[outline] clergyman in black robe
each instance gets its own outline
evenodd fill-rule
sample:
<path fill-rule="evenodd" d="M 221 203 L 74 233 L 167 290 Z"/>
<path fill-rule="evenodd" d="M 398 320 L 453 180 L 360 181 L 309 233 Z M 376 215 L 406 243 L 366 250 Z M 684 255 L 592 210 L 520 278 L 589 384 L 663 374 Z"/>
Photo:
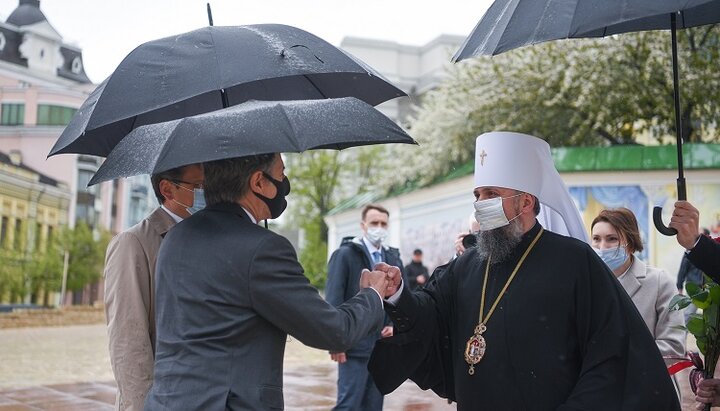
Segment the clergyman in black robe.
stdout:
<path fill-rule="evenodd" d="M 413 293 L 404 287 L 396 303 L 384 306 L 395 324 L 395 336 L 377 342 L 369 366 L 374 379 L 383 394 L 391 392 L 409 377 L 423 389 L 432 389 L 440 396 L 457 402 L 458 410 L 680 410 L 678 399 L 661 356 L 639 313 L 619 283 L 592 249 L 584 242 L 543 230 L 487 322 L 485 331 L 486 351 L 471 375 L 465 357 L 466 345 L 478 323 L 483 282 L 487 266 L 487 257 L 483 255 L 483 234 L 479 234 L 479 245 L 434 273 L 425 289 Z M 518 200 L 509 199 L 515 190 L 493 188 L 501 192 L 507 217 L 520 217 L 509 225 L 489 232 L 521 227 L 519 242 L 500 260 L 489 266 L 484 311 L 495 301 L 516 265 L 542 228 L 532 213 L 534 197 L 523 192 Z"/>

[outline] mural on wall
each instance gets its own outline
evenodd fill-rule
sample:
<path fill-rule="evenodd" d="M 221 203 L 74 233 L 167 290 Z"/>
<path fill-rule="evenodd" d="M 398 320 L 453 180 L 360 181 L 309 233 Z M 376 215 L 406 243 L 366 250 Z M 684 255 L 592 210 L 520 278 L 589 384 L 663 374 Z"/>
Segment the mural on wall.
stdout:
<path fill-rule="evenodd" d="M 432 272 L 437 266 L 445 264 L 453 258 L 455 253 L 455 248 L 454 244 L 458 234 L 462 232 L 469 232 L 468 216 L 462 218 L 455 218 L 451 220 L 443 221 L 439 221 L 423 224 L 409 224 L 403 223 L 403 229 L 401 235 L 401 255 L 404 265 L 411 262 L 413 249 L 420 248 L 423 252 L 423 263 Z"/>

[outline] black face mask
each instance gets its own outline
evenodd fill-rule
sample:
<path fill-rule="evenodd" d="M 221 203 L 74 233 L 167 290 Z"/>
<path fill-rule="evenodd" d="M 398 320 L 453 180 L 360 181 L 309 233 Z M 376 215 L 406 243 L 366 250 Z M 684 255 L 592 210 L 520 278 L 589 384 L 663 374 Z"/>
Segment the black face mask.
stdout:
<path fill-rule="evenodd" d="M 285 198 L 290 192 L 290 184 L 289 180 L 286 176 L 282 181 L 278 181 L 268 174 L 263 171 L 263 175 L 276 187 L 276 196 L 273 198 L 268 198 L 258 193 L 252 192 L 267 205 L 271 214 L 271 218 L 275 219 L 279 217 L 287 207 L 287 202 Z"/>

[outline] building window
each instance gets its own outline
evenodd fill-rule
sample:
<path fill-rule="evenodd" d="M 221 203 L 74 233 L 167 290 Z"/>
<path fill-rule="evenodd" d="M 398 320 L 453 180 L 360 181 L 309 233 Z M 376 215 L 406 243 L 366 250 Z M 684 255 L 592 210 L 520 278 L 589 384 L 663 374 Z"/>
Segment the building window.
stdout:
<path fill-rule="evenodd" d="M 0 248 L 2 248 L 6 246 L 7 237 L 7 233 L 9 221 L 9 217 L 3 216 L 0 222 Z"/>
<path fill-rule="evenodd" d="M 75 57 L 72 61 L 71 66 L 71 72 L 75 74 L 80 74 L 83 68 L 82 62 L 80 58 L 79 57 Z"/>
<path fill-rule="evenodd" d="M 15 103 L 7 104 L 3 103 L 1 107 L 2 112 L 1 116 L 1 120 L 0 124 L 5 126 L 9 126 L 20 125 L 24 124 L 24 103 Z"/>
<path fill-rule="evenodd" d="M 41 251 L 44 247 L 43 248 L 42 238 L 43 224 L 39 223 L 36 223 L 35 244 L 35 250 L 37 251 Z"/>
<path fill-rule="evenodd" d="M 15 231 L 13 248 L 16 250 L 20 251 L 22 248 L 22 230 L 23 226 L 22 221 L 21 219 L 16 219 L 15 222 Z"/>
<path fill-rule="evenodd" d="M 78 110 L 74 108 L 52 105 L 40 104 L 38 106 L 37 121 L 37 125 L 60 126 L 64 126 L 68 124 L 75 113 Z"/>

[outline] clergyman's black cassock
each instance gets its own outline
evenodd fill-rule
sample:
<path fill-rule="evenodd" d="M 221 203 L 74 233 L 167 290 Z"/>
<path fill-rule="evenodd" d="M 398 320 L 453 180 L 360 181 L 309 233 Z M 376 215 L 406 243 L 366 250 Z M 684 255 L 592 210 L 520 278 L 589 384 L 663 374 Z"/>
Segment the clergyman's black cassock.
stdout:
<path fill-rule="evenodd" d="M 472 249 L 454 261 L 436 271 L 425 289 L 414 293 L 404 289 L 397 304 L 385 306 L 395 325 L 395 337 L 377 341 L 369 366 L 375 382 L 384 394 L 392 391 L 409 377 L 424 389 L 433 389 L 439 396 L 457 401 L 459 410 L 613 410 L 642 411 L 680 410 L 677 396 L 661 356 L 650 333 L 637 310 L 617 280 L 588 245 L 578 240 L 544 231 L 518 272 L 489 321 L 484 336 L 487 346 L 484 358 L 476 365 L 474 375 L 469 375 L 464 356 L 465 346 L 478 322 L 481 291 L 487 263 Z M 490 267 L 485 306 L 486 314 L 521 256 L 540 229 L 537 222 L 509 258 Z"/>

